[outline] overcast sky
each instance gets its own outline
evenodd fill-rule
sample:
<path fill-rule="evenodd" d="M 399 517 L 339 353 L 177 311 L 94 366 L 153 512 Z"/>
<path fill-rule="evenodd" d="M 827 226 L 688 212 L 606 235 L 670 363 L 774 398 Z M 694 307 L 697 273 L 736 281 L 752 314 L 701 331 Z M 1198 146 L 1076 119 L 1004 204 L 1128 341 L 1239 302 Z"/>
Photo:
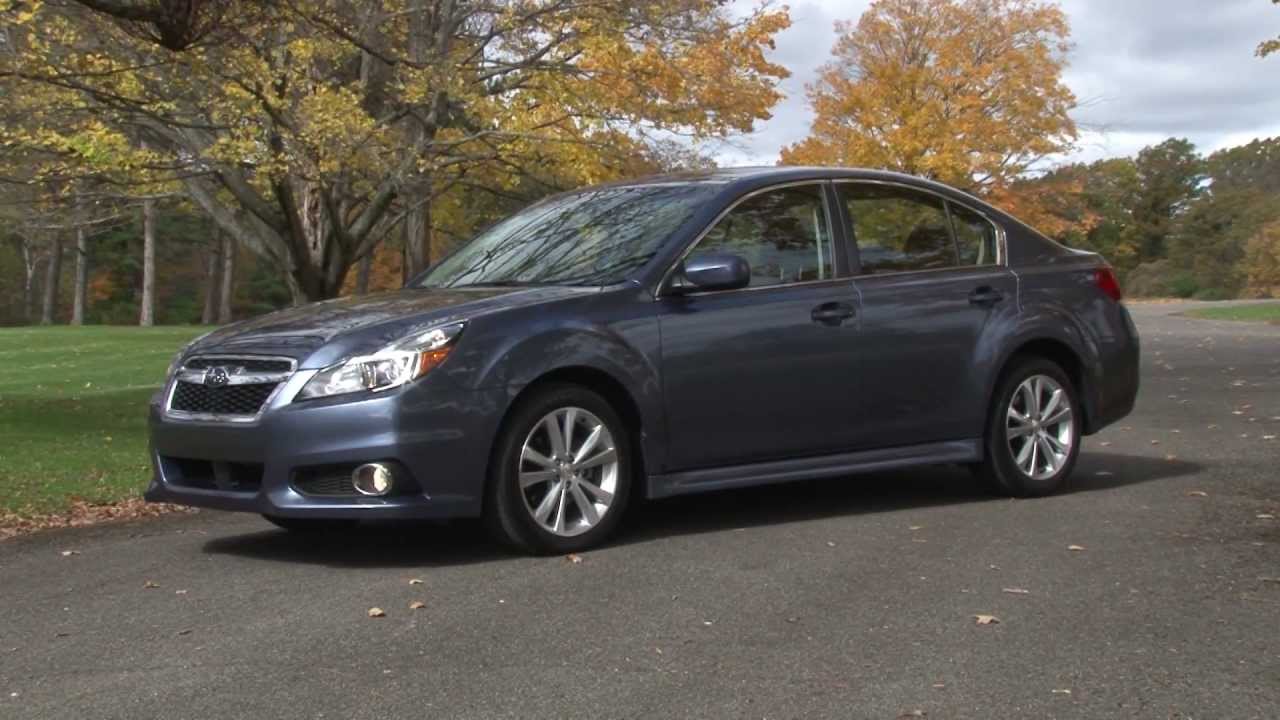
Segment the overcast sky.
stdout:
<path fill-rule="evenodd" d="M 1280 35 L 1280 9 L 1267 0 L 1060 0 L 1071 24 L 1074 47 L 1064 79 L 1081 103 L 1073 115 L 1081 130 L 1080 149 L 1071 159 L 1086 160 L 1128 154 L 1172 136 L 1187 137 L 1206 151 L 1280 134 L 1280 55 L 1261 61 L 1253 53 L 1262 40 Z M 834 21 L 859 17 L 871 0 L 789 0 L 793 26 L 779 36 L 773 59 L 794 73 L 781 87 L 786 98 L 774 109 L 772 120 L 757 124 L 755 132 L 712 151 L 722 165 L 775 164 L 780 148 L 806 136 L 811 118 L 804 87 L 814 79 L 835 41 Z"/>

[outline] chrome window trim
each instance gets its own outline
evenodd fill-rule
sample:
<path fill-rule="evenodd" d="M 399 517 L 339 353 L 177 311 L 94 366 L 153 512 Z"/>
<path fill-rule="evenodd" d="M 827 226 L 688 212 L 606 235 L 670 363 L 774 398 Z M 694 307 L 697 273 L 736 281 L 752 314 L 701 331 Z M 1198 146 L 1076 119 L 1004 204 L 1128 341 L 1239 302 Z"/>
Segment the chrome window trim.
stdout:
<path fill-rule="evenodd" d="M 932 272 L 943 270 L 970 269 L 977 269 L 993 267 L 1007 267 L 1007 235 L 1001 224 L 992 219 L 988 213 L 965 202 L 955 200 L 942 193 L 930 188 L 904 182 L 876 179 L 836 178 L 831 181 L 833 185 L 846 184 L 865 184 L 886 186 L 906 189 L 926 194 L 940 199 L 945 203 L 957 205 L 977 215 L 989 223 L 996 230 L 996 262 L 989 265 L 958 265 L 950 268 L 939 268 L 920 270 L 898 271 L 887 273 L 860 273 L 854 277 L 872 277 Z M 856 248 L 857 243 L 856 236 L 850 228 L 850 240 Z M 955 236 L 954 225 L 952 229 L 953 243 Z M 850 223 L 854 222 L 851 216 Z"/>
<path fill-rule="evenodd" d="M 181 366 L 167 382 L 163 411 L 165 419 L 184 422 L 250 424 L 257 422 L 278 397 L 297 371 L 297 360 L 291 357 L 248 354 L 197 354 L 183 359 Z M 232 362 L 236 360 L 280 361 L 289 363 L 289 370 L 275 373 L 253 373 L 228 377 L 228 385 L 257 384 L 276 382 L 276 386 L 263 402 L 256 414 L 249 415 L 218 413 L 189 412 L 172 409 L 172 402 L 178 381 L 203 383 L 206 369 L 186 369 L 186 363 L 196 359 Z"/>
<path fill-rule="evenodd" d="M 664 296 L 663 292 L 671 278 L 673 272 L 696 248 L 699 244 L 720 222 L 723 218 L 744 202 L 760 194 L 787 188 L 813 185 L 819 187 L 831 242 L 833 277 L 825 279 L 764 286 L 740 288 L 733 290 L 706 291 L 680 294 L 684 297 L 692 297 L 795 287 L 845 280 L 849 280 L 849 276 L 839 277 L 836 252 L 837 234 L 833 221 L 832 208 L 825 187 L 830 180 L 823 178 L 790 181 L 768 186 L 751 191 L 737 198 L 719 213 L 690 241 L 676 258 L 667 266 L 653 292 L 653 300 L 657 300 Z"/>

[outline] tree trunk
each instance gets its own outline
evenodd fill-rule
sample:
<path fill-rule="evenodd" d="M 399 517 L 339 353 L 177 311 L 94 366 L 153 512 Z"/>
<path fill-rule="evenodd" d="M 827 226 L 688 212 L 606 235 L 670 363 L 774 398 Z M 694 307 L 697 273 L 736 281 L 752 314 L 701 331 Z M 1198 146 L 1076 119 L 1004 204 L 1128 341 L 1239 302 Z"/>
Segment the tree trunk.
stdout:
<path fill-rule="evenodd" d="M 41 325 L 51 325 L 55 320 L 62 260 L 62 238 L 55 235 L 51 242 L 49 262 L 46 268 L 46 274 L 43 303 L 41 317 Z"/>
<path fill-rule="evenodd" d="M 81 224 L 76 226 L 76 254 L 73 305 L 71 324 L 79 326 L 84 324 L 87 304 L 88 266 L 88 242 L 86 228 Z M 82 223 L 83 218 L 79 218 Z"/>
<path fill-rule="evenodd" d="M 20 241 L 20 248 L 23 260 L 24 270 L 23 315 L 25 323 L 33 323 L 35 316 L 35 278 L 39 263 L 39 257 L 32 245 L 32 241 L 24 237 Z"/>
<path fill-rule="evenodd" d="M 355 291 L 355 295 L 364 295 L 368 293 L 370 277 L 372 268 L 372 253 L 365 255 L 359 262 L 357 272 Z"/>
<path fill-rule="evenodd" d="M 430 201 L 426 196 L 429 191 L 422 191 L 420 184 L 415 184 L 413 195 L 407 199 L 415 204 L 407 213 L 404 220 L 405 260 L 404 277 L 406 281 L 426 269 L 430 262 L 431 234 L 431 224 Z"/>
<path fill-rule="evenodd" d="M 219 324 L 226 324 L 232 322 L 232 305 L 234 286 L 234 276 L 236 257 L 236 246 L 235 239 L 230 233 L 222 233 L 221 254 L 222 260 L 221 286 L 219 307 L 217 320 Z"/>
<path fill-rule="evenodd" d="M 151 199 L 145 199 L 142 206 L 143 228 L 143 269 L 142 292 L 139 325 L 144 326 L 154 326 L 155 311 L 155 201 Z"/>
<path fill-rule="evenodd" d="M 207 250 L 204 301 L 201 318 L 201 325 L 215 324 L 220 303 L 221 271 L 222 261 L 221 250 L 223 234 L 222 230 L 216 230 Z"/>

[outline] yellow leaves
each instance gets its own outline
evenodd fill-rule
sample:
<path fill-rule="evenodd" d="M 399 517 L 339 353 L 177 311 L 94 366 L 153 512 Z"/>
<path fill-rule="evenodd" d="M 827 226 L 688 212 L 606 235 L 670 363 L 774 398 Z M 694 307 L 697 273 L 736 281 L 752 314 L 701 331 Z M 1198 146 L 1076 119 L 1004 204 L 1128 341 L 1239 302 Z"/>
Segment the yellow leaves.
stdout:
<path fill-rule="evenodd" d="M 783 164 L 858 165 L 893 169 L 979 189 L 1008 185 L 1037 159 L 1067 149 L 1077 133 L 1067 111 L 1074 106 L 1074 97 L 1061 81 L 1063 44 L 1068 34 L 1065 15 L 1054 5 L 1030 5 L 1014 0 L 880 0 L 855 25 L 844 24 L 831 61 L 808 92 L 816 115 L 809 138 L 782 151 Z"/>

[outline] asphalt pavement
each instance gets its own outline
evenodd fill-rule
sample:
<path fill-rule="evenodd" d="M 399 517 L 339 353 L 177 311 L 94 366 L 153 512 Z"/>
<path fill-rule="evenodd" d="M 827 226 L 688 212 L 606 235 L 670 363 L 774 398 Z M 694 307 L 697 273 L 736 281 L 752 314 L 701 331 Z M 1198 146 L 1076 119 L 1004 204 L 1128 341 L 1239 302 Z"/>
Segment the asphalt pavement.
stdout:
<path fill-rule="evenodd" d="M 1178 316 L 1186 304 L 1133 305 L 1143 340 L 1143 387 L 1135 415 L 1087 441 L 1070 491 L 1044 500 L 1011 500 L 988 497 L 958 468 L 924 469 L 674 499 L 638 507 L 618 543 L 573 559 L 516 557 L 490 545 L 475 523 L 366 529 L 323 539 L 293 537 L 255 517 L 208 512 L 33 535 L 0 543 L 0 718 L 678 718 L 1276 718 L 1280 706 L 1280 326 L 1195 320 Z"/>

